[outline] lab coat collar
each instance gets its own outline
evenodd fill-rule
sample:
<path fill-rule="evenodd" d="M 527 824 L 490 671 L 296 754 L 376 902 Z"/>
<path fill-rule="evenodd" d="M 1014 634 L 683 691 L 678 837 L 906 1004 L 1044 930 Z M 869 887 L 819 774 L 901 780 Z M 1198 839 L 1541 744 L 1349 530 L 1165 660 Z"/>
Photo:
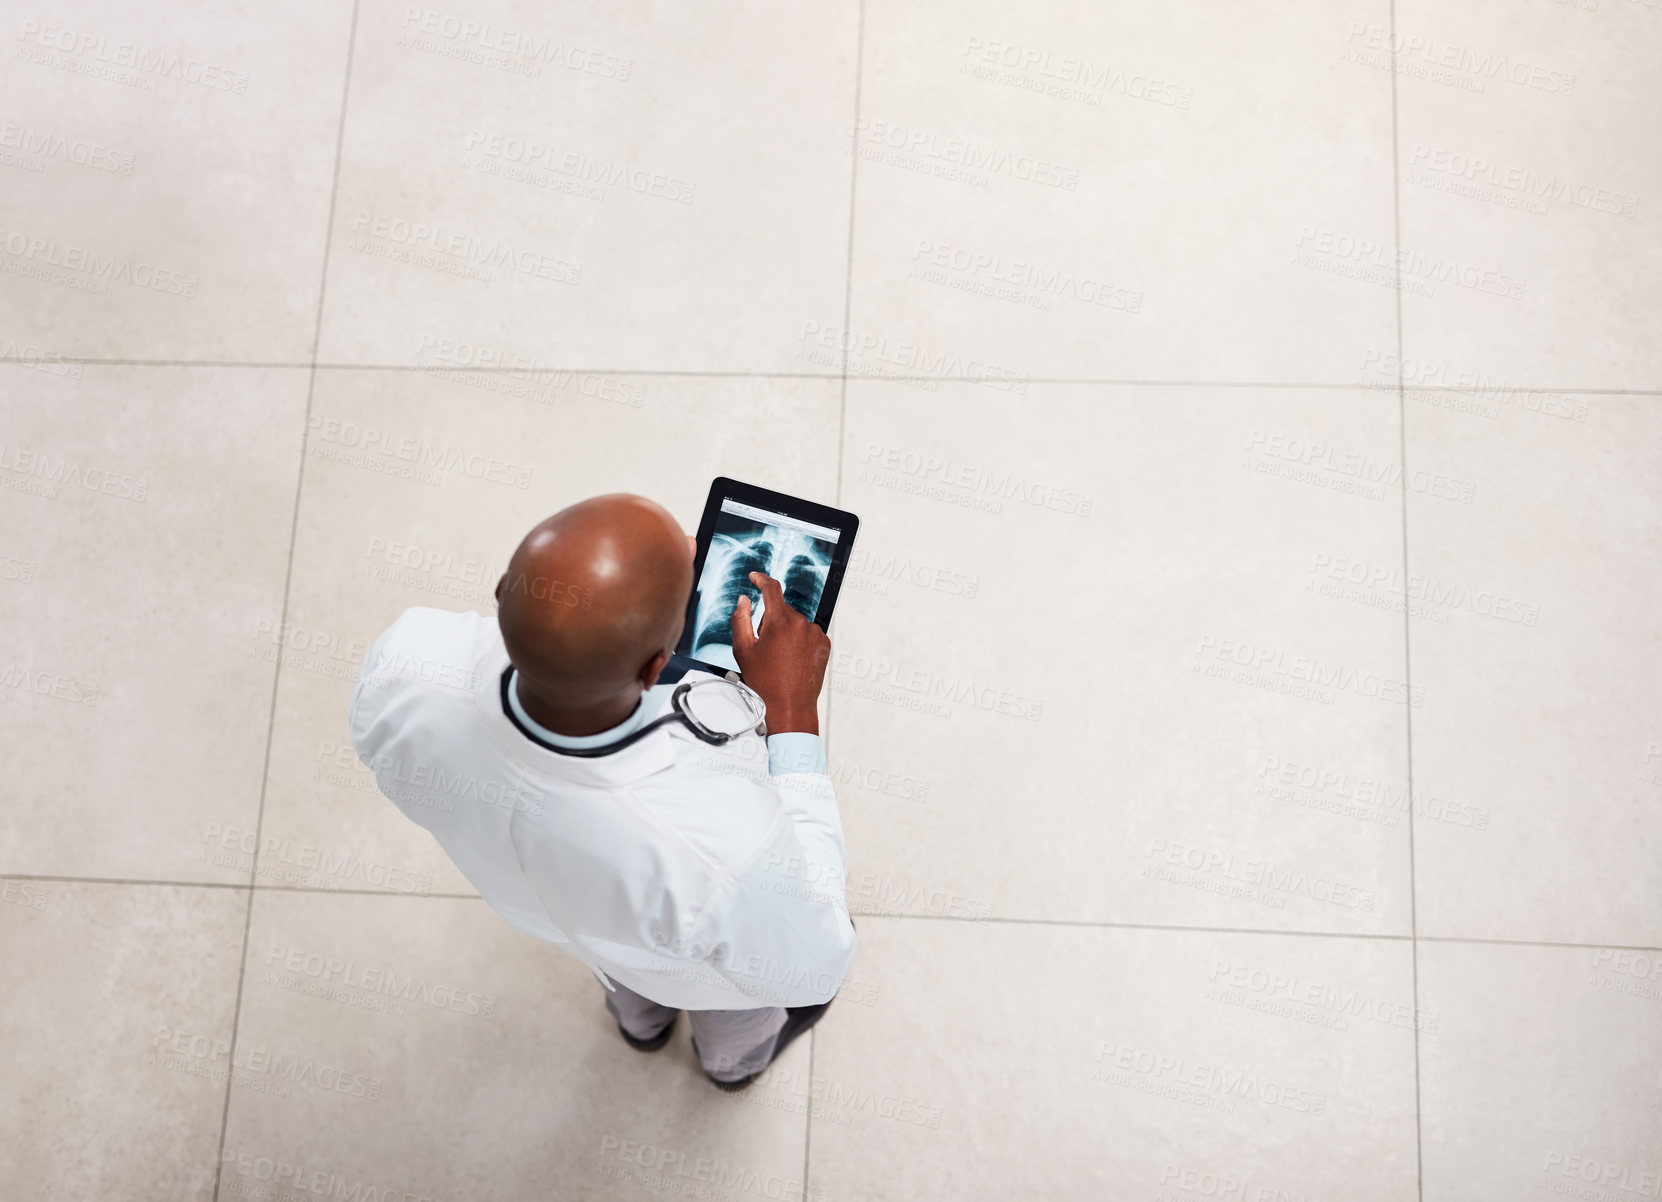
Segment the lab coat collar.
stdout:
<path fill-rule="evenodd" d="M 677 757 L 676 740 L 693 738 L 680 724 L 671 724 L 610 755 L 594 758 L 573 757 L 551 750 L 520 729 L 506 709 L 499 682 L 510 665 L 504 647 L 485 670 L 487 685 L 476 692 L 474 701 L 480 708 L 480 718 L 494 741 L 510 758 L 541 774 L 579 784 L 606 786 L 625 785 L 674 767 Z"/>
<path fill-rule="evenodd" d="M 561 735 L 537 723 L 525 709 L 517 694 L 518 670 L 510 665 L 499 677 L 501 694 L 505 710 L 516 727 L 534 742 L 563 754 L 573 754 L 585 759 L 585 753 L 619 743 L 647 725 L 647 715 L 654 699 L 644 690 L 628 718 L 611 728 L 594 735 L 577 737 Z"/>

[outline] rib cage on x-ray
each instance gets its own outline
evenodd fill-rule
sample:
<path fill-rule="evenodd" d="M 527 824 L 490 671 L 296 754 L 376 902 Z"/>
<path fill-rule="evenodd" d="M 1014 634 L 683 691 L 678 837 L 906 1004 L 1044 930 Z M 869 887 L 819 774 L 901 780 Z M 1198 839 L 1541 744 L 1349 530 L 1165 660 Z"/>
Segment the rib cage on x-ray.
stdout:
<path fill-rule="evenodd" d="M 752 597 L 753 621 L 759 622 L 762 614 L 760 593 L 747 577 L 753 570 L 781 579 L 785 602 L 811 620 L 816 614 L 831 559 L 828 545 L 801 531 L 775 525 L 759 526 L 739 534 L 714 534 L 704 568 L 696 616 L 697 635 L 692 654 L 697 657 L 700 647 L 712 644 L 731 644 L 730 619 L 740 594 Z"/>

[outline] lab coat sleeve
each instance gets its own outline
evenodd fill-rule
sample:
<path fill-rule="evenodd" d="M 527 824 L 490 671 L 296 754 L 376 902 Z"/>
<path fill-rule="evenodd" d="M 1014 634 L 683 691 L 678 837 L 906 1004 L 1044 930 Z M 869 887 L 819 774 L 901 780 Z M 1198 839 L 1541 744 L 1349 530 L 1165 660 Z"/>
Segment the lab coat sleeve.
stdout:
<path fill-rule="evenodd" d="M 406 620 L 402 617 L 382 634 L 366 655 L 361 665 L 348 708 L 348 721 L 351 740 L 361 762 L 370 767 L 388 731 L 384 723 L 377 730 L 377 720 L 387 705 L 387 682 L 380 671 L 388 661 L 390 650 Z"/>
<path fill-rule="evenodd" d="M 768 736 L 769 773 L 776 777 L 799 772 L 824 776 L 827 767 L 823 741 L 819 735 L 802 732 L 792 732 Z"/>
<path fill-rule="evenodd" d="M 726 952 L 719 969 L 741 990 L 765 1005 L 804 1006 L 829 1001 L 839 990 L 852 960 L 856 940 L 845 902 L 846 857 L 843 834 L 831 780 L 821 771 L 797 771 L 773 774 L 769 779 L 780 802 L 781 818 L 763 849 L 738 878 L 722 924 Z M 812 765 L 814 748 L 795 747 Z"/>
<path fill-rule="evenodd" d="M 348 724 L 351 741 L 360 761 L 369 767 L 376 752 L 379 739 L 372 740 L 371 735 L 379 707 L 371 703 L 371 696 L 377 692 L 375 665 L 383 661 L 381 654 L 384 645 L 393 631 L 389 628 L 377 641 L 366 656 L 360 668 L 348 707 Z"/>
<path fill-rule="evenodd" d="M 379 636 L 362 661 L 348 708 L 348 723 L 351 740 L 360 761 L 373 769 L 382 749 L 397 732 L 399 719 L 408 716 L 404 689 L 397 687 L 402 684 L 392 666 L 420 635 L 421 623 L 451 616 L 442 612 L 418 607 L 407 610 Z"/>

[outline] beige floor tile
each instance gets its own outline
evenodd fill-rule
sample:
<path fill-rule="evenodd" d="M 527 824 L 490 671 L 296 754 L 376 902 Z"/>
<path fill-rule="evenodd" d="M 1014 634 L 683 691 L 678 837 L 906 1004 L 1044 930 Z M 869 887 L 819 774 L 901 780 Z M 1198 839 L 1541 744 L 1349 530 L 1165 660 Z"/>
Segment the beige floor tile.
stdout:
<path fill-rule="evenodd" d="M 1232 13 L 1220 39 L 1217 10 L 1201 3 L 1010 6 L 977 0 L 970 4 L 866 6 L 850 339 L 852 370 L 868 375 L 1348 382 L 1367 349 L 1394 344 L 1395 300 L 1388 286 L 1346 275 L 1350 263 L 1323 247 L 1334 233 L 1387 246 L 1392 232 L 1390 79 L 1344 62 L 1351 27 L 1388 20 L 1387 5 L 1369 0 Z M 803 315 L 821 326 L 843 324 L 835 312 Z"/>
<path fill-rule="evenodd" d="M 1653 398 L 1551 396 L 1542 411 L 1486 401 L 1484 415 L 1408 403 L 1408 461 L 1434 455 L 1483 483 L 1471 505 L 1449 508 L 1411 496 L 1408 512 L 1409 580 L 1425 609 L 1411 627 L 1414 681 L 1426 690 L 1427 704 L 1413 716 L 1414 779 L 1426 813 L 1414 826 L 1420 931 L 1432 935 L 1655 944 L 1662 941 L 1662 883 L 1655 872 L 1662 831 L 1662 633 L 1654 587 L 1662 562 L 1662 409 Z"/>
<path fill-rule="evenodd" d="M 248 629 L 262 647 L 285 655 L 258 869 L 262 882 L 412 892 L 472 892 L 429 835 L 384 799 L 350 747 L 345 714 L 359 663 L 380 632 L 411 605 L 493 613 L 492 591 L 518 540 L 539 520 L 575 501 L 605 491 L 638 491 L 668 505 L 687 529 L 695 530 L 712 477 L 721 474 L 828 500 L 835 494 L 837 387 L 836 382 L 525 373 L 505 378 L 465 372 L 321 371 L 312 410 L 287 629 L 278 630 L 276 610 Z"/>
<path fill-rule="evenodd" d="M 604 1007 L 602 986 L 586 968 L 553 948 L 515 932 L 476 900 L 263 893 L 257 897 L 237 1053 L 270 1080 L 270 1088 L 234 1091 L 226 1136 L 224 1197 L 318 1180 L 350 1197 L 355 1184 L 434 1199 L 675 1196 L 682 1187 L 707 1188 L 717 1171 L 741 1199 L 801 1196 L 806 1113 L 756 1105 L 745 1095 L 727 1095 L 706 1082 L 694 1059 L 684 1018 L 667 1048 L 647 1056 L 627 1048 Z M 805 1042 L 788 1050 L 781 1065 L 806 1073 L 808 1049 Z M 281 1073 L 291 1063 L 316 1065 L 311 1081 Z"/>
<path fill-rule="evenodd" d="M 53 1199 L 116 1198 L 162 1202 L 206 1202 L 212 1195 L 247 897 L 238 889 L 160 887 L 0 880 L 0 990 L 7 1018 L 0 1035 L 6 1070 L 0 1077 L 0 1110 L 7 1115 L 0 1145 L 0 1175 L 7 1197 Z"/>
<path fill-rule="evenodd" d="M 0 740 L 10 751 L 9 804 L 0 807 L 0 871 L 178 881 L 246 882 L 249 868 L 230 845 L 253 836 L 271 706 L 273 668 L 246 636 L 261 616 L 281 607 L 303 424 L 306 372 L 252 369 L 101 367 L 58 363 L 37 368 L 0 365 L 0 388 L 7 397 L 0 420 L 0 539 L 0 629 L 5 630 Z"/>
<path fill-rule="evenodd" d="M 1662 1185 L 1662 1060 L 1662 956 L 1614 949 L 1429 944 L 1419 947 L 1419 984 L 1423 1005 L 1442 1014 L 1442 1038 L 1421 1041 L 1421 1098 L 1425 1197 L 1428 1202 L 1515 1202 L 1522 1199 L 1655 1197 Z"/>
<path fill-rule="evenodd" d="M 1409 947 L 1400 941 L 1135 931 L 897 919 L 862 922 L 858 974 L 868 979 L 866 1004 L 835 1004 L 817 1032 L 811 1079 L 780 1076 L 774 1089 L 812 1097 L 810 1187 L 838 1199 L 1144 1197 L 1186 1202 L 1208 1197 L 1400 1199 L 1414 1192 L 1413 1006 Z"/>
<path fill-rule="evenodd" d="M 819 371 L 794 358 L 804 316 L 844 311 L 850 179 L 844 149 L 854 111 L 855 3 L 788 10 L 756 3 L 715 13 L 583 4 L 560 9 L 510 0 L 485 0 L 432 9 L 374 0 L 361 6 L 321 354 L 328 362 L 427 363 L 451 339 L 503 358 L 594 369 Z"/>
<path fill-rule="evenodd" d="M 831 761 L 842 798 L 855 911 L 1408 933 L 1403 620 L 1385 593 L 1347 594 L 1339 583 L 1350 564 L 1400 566 L 1396 401 L 1376 393 L 1040 386 L 1020 400 L 964 383 L 925 393 L 898 383 L 850 383 L 842 502 L 862 516 L 860 574 L 839 611 L 833 655 Z"/>
<path fill-rule="evenodd" d="M 0 740 L 10 772 L 0 802 L 0 1198 L 383 1202 L 714 1197 L 739 1202 L 1122 1198 L 1180 1202 L 1642 1199 L 1662 1192 L 1662 648 L 1652 595 L 1662 560 L 1662 391 L 1656 338 L 1662 0 L 1340 0 L 1325 6 L 882 4 L 703 11 L 514 0 L 147 9 L 77 0 L 9 18 L 0 83 Z M 862 516 L 820 710 L 845 831 L 860 949 L 827 1020 L 739 1095 L 709 1086 L 681 1029 L 655 1056 L 624 1045 L 591 972 L 495 916 L 427 834 L 382 797 L 348 745 L 345 706 L 366 648 L 408 606 L 491 612 L 494 581 L 526 529 L 570 501 L 618 489 L 655 496 L 691 529 L 718 473 L 843 506 Z"/>
<path fill-rule="evenodd" d="M 1455 4 L 1408 0 L 1396 8 L 1400 68 L 1398 133 L 1404 274 L 1403 349 L 1408 378 L 1426 385 L 1565 388 L 1655 388 L 1662 377 L 1662 351 L 1654 335 L 1662 288 L 1654 263 L 1662 256 L 1662 164 L 1650 126 L 1637 114 L 1656 111 L 1662 67 L 1662 8 L 1634 0 L 1518 5 L 1492 0 Z"/>
<path fill-rule="evenodd" d="M 317 0 L 241 8 L 198 2 L 151 7 L 80 0 L 66 5 L 17 7 L 7 19 L 7 65 L 0 86 L 0 359 L 40 354 L 161 360 L 304 361 L 311 353 L 327 224 L 351 7 Z"/>

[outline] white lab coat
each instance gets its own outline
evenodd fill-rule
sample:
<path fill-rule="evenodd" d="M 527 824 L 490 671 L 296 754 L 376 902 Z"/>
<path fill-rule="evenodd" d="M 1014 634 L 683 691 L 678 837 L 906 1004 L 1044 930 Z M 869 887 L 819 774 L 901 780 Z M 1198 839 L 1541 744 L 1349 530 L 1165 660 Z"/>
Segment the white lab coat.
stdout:
<path fill-rule="evenodd" d="M 364 662 L 350 706 L 350 733 L 360 759 L 375 773 L 383 793 L 434 837 L 487 903 L 516 928 L 563 947 L 596 972 L 664 1005 L 685 1009 L 739 1009 L 816 1004 L 835 995 L 852 959 L 856 939 L 844 902 L 845 850 L 836 801 L 827 775 L 804 773 L 770 776 L 764 739 L 752 734 L 714 748 L 674 722 L 613 755 L 590 759 L 562 755 L 531 741 L 503 711 L 501 678 L 510 664 L 494 617 L 414 607 L 383 634 Z"/>

